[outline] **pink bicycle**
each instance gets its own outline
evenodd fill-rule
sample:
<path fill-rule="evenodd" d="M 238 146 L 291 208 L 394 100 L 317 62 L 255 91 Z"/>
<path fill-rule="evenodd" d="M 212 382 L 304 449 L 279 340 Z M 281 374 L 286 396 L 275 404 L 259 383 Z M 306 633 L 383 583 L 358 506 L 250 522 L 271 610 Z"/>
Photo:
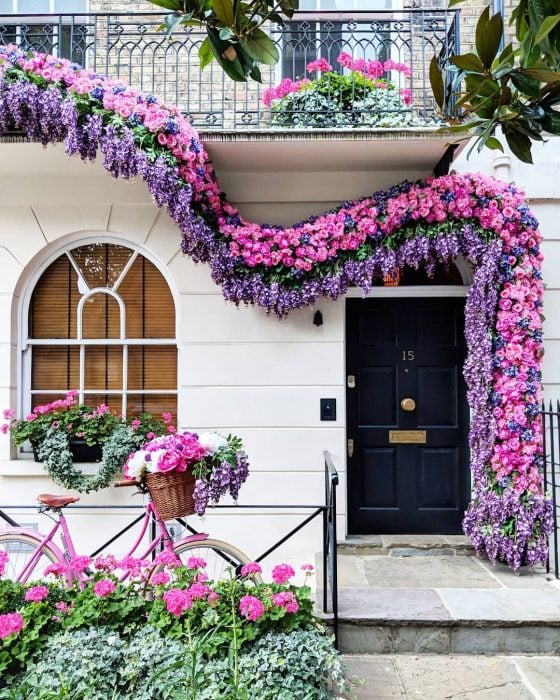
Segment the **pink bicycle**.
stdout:
<path fill-rule="evenodd" d="M 78 496 L 41 494 L 37 498 L 40 512 L 45 514 L 54 522 L 51 531 L 44 535 L 23 527 L 11 527 L 0 530 L 0 551 L 6 552 L 9 558 L 5 571 L 5 578 L 22 583 L 32 582 L 43 578 L 44 569 L 50 564 L 59 563 L 66 564 L 77 555 L 63 509 L 70 504 L 80 501 Z M 191 557 L 201 557 L 207 561 L 206 573 L 215 580 L 222 577 L 226 569 L 239 570 L 241 566 L 249 562 L 249 558 L 235 547 L 225 542 L 209 538 L 205 533 L 191 534 L 175 542 L 152 501 L 148 499 L 144 506 L 144 514 L 138 519 L 141 523 L 140 530 L 135 542 L 125 556 L 136 556 L 145 560 L 163 550 L 172 552 L 184 563 Z M 141 483 L 133 481 L 115 482 L 115 487 L 136 486 L 146 493 Z M 83 574 L 71 574 L 81 580 L 87 580 L 88 571 Z M 54 540 L 58 532 L 60 536 L 61 546 L 57 545 Z M 154 566 L 151 576 L 159 570 Z M 144 538 L 148 540 L 142 547 Z M 102 552 L 103 546 L 96 553 Z M 112 538 L 107 545 L 116 539 Z"/>

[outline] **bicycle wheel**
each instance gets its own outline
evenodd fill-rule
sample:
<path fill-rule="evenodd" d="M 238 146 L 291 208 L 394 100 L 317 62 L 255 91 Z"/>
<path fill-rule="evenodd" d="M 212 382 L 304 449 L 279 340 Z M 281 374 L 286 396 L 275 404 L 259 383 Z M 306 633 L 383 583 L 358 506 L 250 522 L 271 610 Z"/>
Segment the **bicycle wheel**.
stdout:
<path fill-rule="evenodd" d="M 227 543 L 219 540 L 208 539 L 197 541 L 176 544 L 173 549 L 183 565 L 187 565 L 189 558 L 194 557 L 205 559 L 207 566 L 203 569 L 210 579 L 215 580 L 223 579 L 232 572 L 234 576 L 239 576 L 241 567 L 251 561 L 242 551 Z M 158 566 L 152 571 L 152 575 L 164 567 Z M 253 575 L 253 579 L 260 581 L 260 577 Z"/>
<path fill-rule="evenodd" d="M 17 581 L 28 563 L 32 558 L 40 545 L 41 540 L 25 534 L 18 534 L 0 533 L 0 552 L 4 552 L 9 556 L 5 568 L 4 575 L 7 580 Z M 27 573 L 24 582 L 35 582 L 42 579 L 44 570 L 49 564 L 56 563 L 58 559 L 55 553 L 46 544 L 42 549 L 41 553 L 32 570 Z"/>

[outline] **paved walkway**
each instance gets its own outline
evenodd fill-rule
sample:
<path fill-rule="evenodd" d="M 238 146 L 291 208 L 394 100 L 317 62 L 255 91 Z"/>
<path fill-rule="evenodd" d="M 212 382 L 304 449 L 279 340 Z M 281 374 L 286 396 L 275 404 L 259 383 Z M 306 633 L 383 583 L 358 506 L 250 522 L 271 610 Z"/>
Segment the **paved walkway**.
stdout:
<path fill-rule="evenodd" d="M 354 696 L 357 700 L 415 699 L 442 700 L 556 700 L 560 697 L 560 657 L 546 656 L 484 656 L 462 655 L 348 655 L 344 657 L 354 676 L 362 679 L 362 684 L 355 687 Z"/>

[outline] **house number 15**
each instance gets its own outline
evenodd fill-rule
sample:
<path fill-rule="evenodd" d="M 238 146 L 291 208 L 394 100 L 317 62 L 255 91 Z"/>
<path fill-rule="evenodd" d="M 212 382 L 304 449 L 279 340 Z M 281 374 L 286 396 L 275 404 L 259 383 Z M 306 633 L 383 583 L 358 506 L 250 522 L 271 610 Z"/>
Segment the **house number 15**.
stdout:
<path fill-rule="evenodd" d="M 413 350 L 403 350 L 402 353 L 402 360 L 405 361 L 413 361 L 415 358 L 415 354 Z"/>

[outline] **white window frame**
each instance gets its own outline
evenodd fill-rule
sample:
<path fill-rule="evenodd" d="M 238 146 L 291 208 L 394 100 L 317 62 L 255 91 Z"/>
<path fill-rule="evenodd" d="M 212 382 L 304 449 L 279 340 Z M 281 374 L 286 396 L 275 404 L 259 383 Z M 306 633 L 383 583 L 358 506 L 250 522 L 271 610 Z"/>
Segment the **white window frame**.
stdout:
<path fill-rule="evenodd" d="M 92 239 L 82 239 L 73 241 L 60 248 L 43 261 L 27 283 L 20 308 L 20 347 L 18 369 L 21 390 L 18 400 L 18 415 L 27 415 L 31 410 L 31 399 L 33 394 L 54 395 L 66 394 L 67 388 L 46 390 L 40 389 L 32 390 L 31 386 L 33 346 L 79 347 L 79 387 L 72 387 L 78 390 L 80 403 L 89 395 L 122 395 L 122 414 L 126 415 L 128 396 L 146 396 L 153 395 L 178 397 L 179 347 L 177 338 L 178 318 L 178 310 L 177 295 L 164 267 L 146 251 L 133 243 L 103 236 Z M 153 264 L 163 277 L 168 286 L 174 304 L 175 314 L 175 336 L 171 338 L 126 338 L 126 309 L 123 301 L 118 292 L 118 288 L 137 257 L 142 256 Z M 68 257 L 78 277 L 78 289 L 83 292 L 78 304 L 77 310 L 76 339 L 34 339 L 29 337 L 29 310 L 33 292 L 42 275 L 49 266 L 64 254 Z M 128 384 L 128 347 L 133 346 L 165 346 L 175 347 L 177 351 L 177 373 L 175 389 L 129 389 Z M 116 245 L 128 248 L 132 254 L 120 274 L 111 287 L 90 287 L 70 253 L 74 249 L 97 243 Z M 122 346 L 123 350 L 122 389 L 85 389 L 85 356 L 87 346 L 105 347 L 110 346 Z M 120 314 L 119 338 L 83 338 L 82 325 L 83 306 L 88 298 L 100 293 L 108 294 L 118 302 Z"/>

